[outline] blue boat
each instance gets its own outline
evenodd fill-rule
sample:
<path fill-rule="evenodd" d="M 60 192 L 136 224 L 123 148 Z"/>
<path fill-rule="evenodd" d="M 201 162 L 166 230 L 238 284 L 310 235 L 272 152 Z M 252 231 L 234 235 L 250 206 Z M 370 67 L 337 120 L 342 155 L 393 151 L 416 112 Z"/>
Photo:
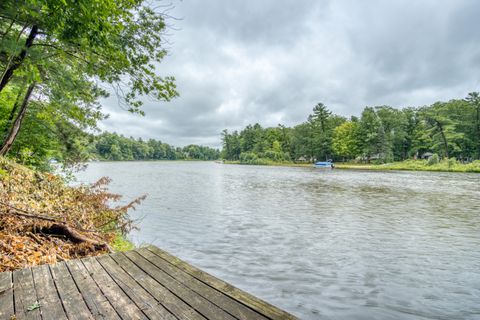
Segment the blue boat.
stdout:
<path fill-rule="evenodd" d="M 314 165 L 315 168 L 327 168 L 331 169 L 335 167 L 334 166 L 333 162 L 329 161 L 326 161 L 322 162 L 316 162 Z"/>

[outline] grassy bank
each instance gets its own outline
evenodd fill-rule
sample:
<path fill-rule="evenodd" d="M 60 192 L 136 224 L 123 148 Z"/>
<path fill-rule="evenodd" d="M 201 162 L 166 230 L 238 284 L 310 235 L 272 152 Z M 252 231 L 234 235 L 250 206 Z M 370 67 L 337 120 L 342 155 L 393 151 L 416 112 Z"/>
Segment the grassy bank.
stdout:
<path fill-rule="evenodd" d="M 71 187 L 62 178 L 52 174 L 35 171 L 0 156 L 0 272 L 60 261 L 97 255 L 112 251 L 130 250 L 133 246 L 124 236 L 132 229 L 132 223 L 127 211 L 142 199 L 138 199 L 125 206 L 111 207 L 111 202 L 120 199 L 119 195 L 109 193 L 106 187 L 109 179 L 103 179 L 90 186 Z"/>
<path fill-rule="evenodd" d="M 466 164 L 460 163 L 452 159 L 446 159 L 434 164 L 428 164 L 428 161 L 424 160 L 409 160 L 401 162 L 397 162 L 384 164 L 367 164 L 345 163 L 339 163 L 335 166 L 340 169 L 349 169 L 372 170 L 397 170 L 420 171 L 452 172 L 473 172 L 480 173 L 480 161 L 476 161 Z"/>
<path fill-rule="evenodd" d="M 446 159 L 434 164 L 429 164 L 427 160 L 409 160 L 401 162 L 396 162 L 384 164 L 371 164 L 349 163 L 335 163 L 335 167 L 339 169 L 366 170 L 396 170 L 419 171 L 455 172 L 471 172 L 480 173 L 480 161 L 478 160 L 471 163 L 465 164 L 459 162 L 454 159 Z M 253 165 L 283 166 L 292 167 L 310 167 L 314 165 L 312 164 L 287 162 L 276 162 L 262 159 L 258 159 L 262 161 L 258 161 L 245 163 L 238 161 L 226 161 L 223 163 L 230 164 Z"/>
<path fill-rule="evenodd" d="M 126 235 L 120 234 L 122 233 L 117 233 L 116 237 L 114 239 L 111 244 L 111 248 L 116 252 L 121 252 L 131 250 L 135 248 L 135 246 L 132 242 L 127 239 Z"/>

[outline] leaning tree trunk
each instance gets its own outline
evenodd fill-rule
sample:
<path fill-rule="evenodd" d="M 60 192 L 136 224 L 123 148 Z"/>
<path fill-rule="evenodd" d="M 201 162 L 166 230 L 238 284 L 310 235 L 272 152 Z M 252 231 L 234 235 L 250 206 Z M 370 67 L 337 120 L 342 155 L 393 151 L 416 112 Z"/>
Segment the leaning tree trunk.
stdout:
<path fill-rule="evenodd" d="M 9 133 L 5 139 L 0 149 L 0 156 L 4 156 L 8 153 L 12 146 L 17 136 L 21 126 L 23 120 L 26 113 L 29 100 L 32 93 L 35 87 L 36 83 L 34 81 L 28 88 L 26 93 L 19 111 Z"/>
<path fill-rule="evenodd" d="M 15 70 L 19 68 L 22 64 L 27 56 L 28 50 L 32 47 L 34 40 L 38 34 L 39 30 L 38 31 L 38 26 L 34 25 L 31 29 L 29 34 L 26 40 L 23 48 L 17 56 L 13 58 L 12 62 L 7 68 L 4 72 L 1 78 L 0 83 L 0 92 L 3 90 L 13 76 Z"/>
<path fill-rule="evenodd" d="M 13 107 L 5 124 L 2 130 L 3 132 L 1 137 L 3 138 L 6 137 L 9 131 L 10 126 L 14 120 L 15 114 L 17 114 L 18 109 L 22 100 L 23 90 L 19 90 L 19 92 L 17 96 Z"/>

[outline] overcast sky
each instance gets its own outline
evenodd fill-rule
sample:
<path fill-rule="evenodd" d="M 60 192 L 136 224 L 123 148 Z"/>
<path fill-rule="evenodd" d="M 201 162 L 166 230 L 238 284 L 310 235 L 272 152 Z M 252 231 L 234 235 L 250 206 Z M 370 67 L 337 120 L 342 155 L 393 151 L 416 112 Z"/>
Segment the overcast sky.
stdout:
<path fill-rule="evenodd" d="M 111 117 L 100 125 L 102 129 L 136 137 L 155 138 L 180 147 L 192 143 L 220 147 L 220 132 L 226 128 L 230 130 L 240 129 L 248 124 L 257 122 L 264 126 L 275 126 L 280 123 L 290 126 L 304 122 L 317 102 L 323 102 L 335 113 L 347 116 L 358 115 L 365 106 L 388 105 L 399 107 L 427 105 L 440 100 L 465 97 L 468 92 L 480 90 L 480 0 L 417 0 L 413 1 L 355 0 L 334 1 L 322 0 L 246 0 L 236 1 L 214 0 L 174 0 L 171 15 L 182 20 L 168 22 L 178 30 L 170 30 L 170 54 L 159 67 L 159 74 L 175 76 L 180 97 L 169 103 L 163 103 L 146 100 L 144 108 L 147 116 L 132 115 L 118 107 L 116 99 L 112 98 L 104 102 L 104 109 Z"/>

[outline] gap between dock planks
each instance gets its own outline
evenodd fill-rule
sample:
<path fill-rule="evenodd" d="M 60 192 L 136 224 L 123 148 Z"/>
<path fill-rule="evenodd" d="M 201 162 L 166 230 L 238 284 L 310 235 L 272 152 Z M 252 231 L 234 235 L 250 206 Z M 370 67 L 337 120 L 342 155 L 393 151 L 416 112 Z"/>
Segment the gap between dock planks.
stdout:
<path fill-rule="evenodd" d="M 172 320 L 181 319 L 204 320 L 208 319 L 229 320 L 283 320 L 298 319 L 292 315 L 209 274 L 154 246 L 149 246 L 122 253 L 117 253 L 58 263 L 50 266 L 45 265 L 8 272 L 0 273 L 0 320 L 23 319 L 160 319 Z"/>

